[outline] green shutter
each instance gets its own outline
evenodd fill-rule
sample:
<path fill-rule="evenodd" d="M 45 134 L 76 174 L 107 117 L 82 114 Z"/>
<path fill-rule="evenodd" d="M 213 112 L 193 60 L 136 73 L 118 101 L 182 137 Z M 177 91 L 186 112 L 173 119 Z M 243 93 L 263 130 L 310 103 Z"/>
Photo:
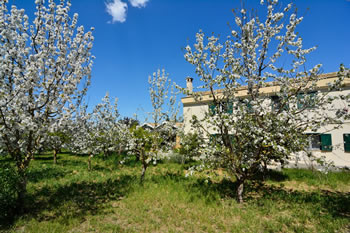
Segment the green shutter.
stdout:
<path fill-rule="evenodd" d="M 316 95 L 318 93 L 314 92 L 311 92 L 313 93 L 309 93 L 310 99 L 310 103 L 309 101 L 308 107 L 311 108 L 315 107 Z"/>
<path fill-rule="evenodd" d="M 278 96 L 273 96 L 269 99 L 271 99 L 271 110 L 273 111 L 277 111 L 278 109 L 276 107 L 277 104 L 278 106 L 277 102 L 279 101 Z"/>
<path fill-rule="evenodd" d="M 284 104 L 283 110 L 287 111 L 289 110 L 289 106 L 288 103 L 284 103 L 286 102 L 286 98 L 282 99 L 281 97 L 276 96 L 272 96 L 271 99 L 271 107 L 272 111 L 278 111 L 282 106 Z"/>
<path fill-rule="evenodd" d="M 344 144 L 344 151 L 346 152 L 350 152 L 350 134 L 343 134 Z"/>
<path fill-rule="evenodd" d="M 307 93 L 308 98 L 309 97 L 307 102 L 305 102 L 305 98 L 304 100 L 305 94 L 301 94 L 301 93 L 297 95 L 297 108 L 300 109 L 305 107 L 306 108 L 311 108 L 315 107 L 315 102 L 317 93 L 315 92 L 309 92 L 311 93 Z"/>
<path fill-rule="evenodd" d="M 215 144 L 216 144 L 221 140 L 218 140 L 222 137 L 221 136 L 220 134 L 211 134 L 210 137 L 210 143 Z"/>
<path fill-rule="evenodd" d="M 210 142 L 213 143 L 216 139 L 216 134 L 211 134 L 210 137 Z"/>
<path fill-rule="evenodd" d="M 288 111 L 289 109 L 289 104 L 287 103 L 286 102 L 283 108 L 283 110 Z"/>
<path fill-rule="evenodd" d="M 227 103 L 227 112 L 228 114 L 232 114 L 233 112 L 233 104 L 234 103 L 231 102 Z"/>
<path fill-rule="evenodd" d="M 297 97 L 297 108 L 300 109 L 304 107 L 304 94 L 298 94 Z"/>
<path fill-rule="evenodd" d="M 284 103 L 283 109 L 284 111 L 288 111 L 289 109 L 289 103 L 287 102 L 288 98 L 287 96 L 284 96 L 280 103 L 280 106 L 281 108 Z"/>
<path fill-rule="evenodd" d="M 307 104 L 307 108 L 311 108 L 315 107 L 315 104 L 316 92 L 310 92 L 312 93 L 308 93 L 309 99 L 308 103 Z"/>
<path fill-rule="evenodd" d="M 253 109 L 252 105 L 249 101 L 246 106 L 247 106 L 248 113 L 253 113 L 254 112 Z"/>
<path fill-rule="evenodd" d="M 215 115 L 216 113 L 216 106 L 213 102 L 212 104 L 209 104 L 209 111 L 210 115 Z"/>
<path fill-rule="evenodd" d="M 321 143 L 321 150 L 324 151 L 332 151 L 332 143 L 331 134 L 322 134 L 320 135 Z"/>
<path fill-rule="evenodd" d="M 234 145 L 235 141 L 234 135 L 229 135 L 232 145 L 233 143 Z"/>

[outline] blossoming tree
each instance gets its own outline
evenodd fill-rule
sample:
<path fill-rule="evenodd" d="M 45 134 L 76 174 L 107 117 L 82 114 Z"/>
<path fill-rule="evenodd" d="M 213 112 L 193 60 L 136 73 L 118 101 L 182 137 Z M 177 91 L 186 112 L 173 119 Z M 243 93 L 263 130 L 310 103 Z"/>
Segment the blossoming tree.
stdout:
<path fill-rule="evenodd" d="M 73 117 L 72 130 L 73 134 L 72 138 L 75 139 L 70 141 L 69 146 L 72 152 L 82 154 L 88 154 L 89 158 L 88 159 L 88 169 L 91 170 L 92 168 L 91 164 L 93 156 L 102 152 L 101 148 L 98 143 L 98 139 L 99 133 L 97 130 L 96 123 L 93 119 L 92 114 L 87 112 L 87 105 L 82 105 Z"/>
<path fill-rule="evenodd" d="M 150 75 L 148 79 L 149 87 L 149 91 L 152 107 L 152 112 L 149 113 L 151 119 L 156 126 L 165 121 L 175 122 L 179 119 L 177 119 L 179 111 L 179 107 L 176 101 L 176 96 L 175 85 L 171 81 L 168 74 L 163 70 L 158 69 L 156 73 L 155 71 L 151 77 Z"/>
<path fill-rule="evenodd" d="M 144 128 L 136 125 L 130 129 L 130 141 L 128 145 L 129 152 L 134 154 L 138 157 L 142 164 L 141 183 L 143 182 L 147 168 L 151 162 L 156 163 L 166 151 L 173 149 L 175 142 L 167 139 L 176 137 L 176 129 L 175 124 L 177 120 L 179 108 L 177 107 L 175 88 L 164 69 L 162 71 L 158 69 L 148 80 L 150 97 L 153 111 L 149 113 L 153 129 Z"/>
<path fill-rule="evenodd" d="M 71 6 L 70 2 L 61 1 L 58 5 L 52 0 L 48 0 L 46 4 L 44 0 L 35 0 L 36 11 L 34 20 L 31 24 L 23 9 L 18 9 L 14 6 L 8 7 L 8 0 L 0 2 L 0 117 L 0 143 L 16 162 L 18 171 L 22 178 L 20 185 L 19 200 L 23 198 L 26 188 L 25 172 L 35 151 L 39 147 L 43 137 L 54 120 L 60 118 L 71 104 L 78 102 L 86 92 L 86 88 L 89 84 L 93 57 L 90 52 L 92 47 L 93 37 L 91 31 L 85 32 L 83 26 L 77 27 L 77 13 L 72 17 L 68 14 Z"/>
<path fill-rule="evenodd" d="M 65 115 L 57 119 L 53 119 L 54 123 L 50 124 L 49 131 L 47 134 L 43 135 L 43 138 L 44 142 L 42 143 L 43 149 L 49 149 L 53 150 L 53 156 L 54 164 L 57 164 L 57 156 L 61 151 L 64 148 L 68 149 L 67 147 L 69 144 L 72 139 L 73 141 L 72 135 L 74 134 L 72 128 L 73 130 L 73 122 L 71 118 L 71 114 L 65 114 Z"/>
<path fill-rule="evenodd" d="M 199 102 L 207 94 L 211 102 L 209 110 L 202 119 L 194 117 L 192 121 L 193 129 L 201 135 L 207 135 L 210 139 L 207 146 L 202 151 L 201 159 L 210 167 L 220 167 L 225 169 L 238 180 L 237 197 L 239 202 L 243 202 L 243 190 L 245 182 L 250 179 L 265 166 L 274 161 L 284 163 L 292 153 L 300 151 L 306 147 L 307 141 L 305 130 L 311 130 L 315 131 L 325 124 L 332 123 L 338 123 L 334 114 L 329 114 L 324 109 L 330 109 L 334 97 L 328 96 L 329 90 L 337 88 L 341 78 L 337 81 L 330 84 L 327 91 L 320 91 L 317 87 L 321 65 L 319 64 L 309 69 L 306 68 L 306 56 L 316 48 L 303 49 L 302 39 L 296 32 L 297 25 L 301 23 L 303 18 L 297 16 L 297 12 L 293 10 L 293 5 L 289 4 L 284 8 L 279 7 L 277 0 L 262 0 L 261 4 L 266 6 L 266 15 L 260 17 L 253 12 L 248 12 L 244 9 L 234 13 L 235 26 L 231 31 L 230 35 L 222 44 L 220 38 L 214 36 L 206 37 L 202 31 L 197 33 L 194 48 L 186 47 L 185 59 L 191 64 L 195 66 L 195 70 L 202 84 L 199 88 L 206 91 L 194 93 L 183 91 Z M 274 98 L 267 96 L 263 89 L 272 85 L 278 85 Z M 284 61 L 290 61 L 290 65 L 285 65 Z M 318 106 L 312 109 L 308 106 Z"/>
<path fill-rule="evenodd" d="M 94 109 L 92 115 L 95 126 L 95 130 L 97 131 L 97 145 L 103 153 L 105 157 L 111 153 L 116 151 L 119 147 L 123 140 L 122 134 L 124 130 L 121 125 L 118 121 L 119 115 L 117 108 L 117 99 L 115 99 L 113 106 L 110 102 L 109 94 L 107 93 L 103 99 L 101 103 L 97 104 Z"/>

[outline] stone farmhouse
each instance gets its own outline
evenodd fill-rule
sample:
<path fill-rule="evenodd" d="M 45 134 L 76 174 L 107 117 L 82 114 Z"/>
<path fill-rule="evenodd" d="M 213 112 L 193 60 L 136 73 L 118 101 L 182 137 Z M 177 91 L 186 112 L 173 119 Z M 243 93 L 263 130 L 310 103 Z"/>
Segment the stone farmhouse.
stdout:
<path fill-rule="evenodd" d="M 327 162 L 333 162 L 336 167 L 345 167 L 350 168 L 350 120 L 346 120 L 339 128 L 339 125 L 326 125 L 320 128 L 317 132 L 307 131 L 304 133 L 309 135 L 309 147 L 307 148 L 311 153 L 317 157 L 324 156 Z M 206 113 L 211 110 L 213 99 L 210 92 L 201 92 L 202 99 L 196 101 L 192 96 L 187 96 L 181 99 L 183 106 L 184 128 L 185 133 L 191 132 L 193 130 L 191 126 L 191 120 L 193 115 L 197 116 L 197 119 L 203 119 Z M 280 89 L 278 85 L 273 84 L 271 85 L 260 89 L 264 96 L 269 99 L 270 103 L 267 107 L 274 107 L 274 102 L 276 99 L 276 94 Z M 320 76 L 320 79 L 317 83 L 317 87 L 320 92 L 328 90 L 328 84 L 337 79 L 337 73 L 328 73 Z M 300 154 L 293 156 L 294 159 L 290 161 L 289 166 L 296 166 L 301 167 L 310 166 L 310 161 L 304 153 L 300 152 Z M 338 96 L 343 95 L 345 96 L 350 94 L 350 80 L 345 80 L 343 88 L 337 91 L 331 91 L 328 95 Z M 333 102 L 333 109 L 343 109 L 347 110 L 349 108 L 348 103 L 344 100 L 338 99 Z M 193 90 L 192 83 L 193 79 L 188 77 L 186 80 L 187 91 L 192 92 Z M 243 87 L 238 91 L 237 96 L 242 96 L 243 99 L 247 94 L 247 87 Z M 216 132 L 209 132 L 210 135 L 206 135 L 206 137 L 209 141 L 210 136 L 216 134 Z M 332 111 L 330 114 L 334 114 Z"/>

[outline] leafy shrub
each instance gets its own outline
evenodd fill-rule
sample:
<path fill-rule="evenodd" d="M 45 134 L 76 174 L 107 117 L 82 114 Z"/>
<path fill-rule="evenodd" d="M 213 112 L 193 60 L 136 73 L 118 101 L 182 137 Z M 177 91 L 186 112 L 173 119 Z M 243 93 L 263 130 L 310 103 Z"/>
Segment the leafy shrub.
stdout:
<path fill-rule="evenodd" d="M 171 163 L 185 164 L 184 163 L 186 162 L 187 158 L 188 157 L 184 154 L 181 154 L 176 151 L 174 152 L 168 153 L 167 157 L 166 158 L 167 161 Z"/>
<path fill-rule="evenodd" d="M 14 214 L 17 199 L 18 195 L 18 187 L 19 177 L 14 167 L 7 163 L 0 163 L 0 225 L 6 222 L 10 221 Z"/>
<path fill-rule="evenodd" d="M 194 159 L 200 155 L 200 150 L 202 147 L 204 143 L 204 140 L 197 134 L 193 133 L 189 133 L 185 135 L 182 135 L 181 137 L 180 144 L 180 148 L 178 149 L 178 153 L 183 156 L 190 160 Z"/>

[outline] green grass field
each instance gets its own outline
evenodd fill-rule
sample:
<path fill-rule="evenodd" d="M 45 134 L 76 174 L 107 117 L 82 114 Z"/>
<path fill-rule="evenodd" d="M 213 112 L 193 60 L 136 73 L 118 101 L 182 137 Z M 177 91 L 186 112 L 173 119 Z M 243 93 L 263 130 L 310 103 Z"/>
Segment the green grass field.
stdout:
<path fill-rule="evenodd" d="M 58 164 L 54 165 L 50 154 L 37 156 L 31 164 L 28 174 L 28 192 L 25 209 L 27 213 L 16 218 L 14 222 L 3 227 L 3 232 L 350 232 L 350 172 L 331 173 L 327 175 L 305 170 L 288 169 L 281 172 L 272 171 L 264 183 L 247 185 L 245 196 L 245 204 L 238 204 L 235 199 L 235 183 L 221 175 L 213 175 L 209 180 L 204 173 L 185 178 L 185 168 L 189 166 L 172 163 L 164 163 L 149 167 L 144 184 L 139 184 L 141 165 L 133 161 L 123 165 L 119 164 L 115 156 L 104 160 L 95 156 L 93 160 L 93 169 L 90 173 L 87 168 L 87 157 L 68 154 L 59 154 Z"/>

